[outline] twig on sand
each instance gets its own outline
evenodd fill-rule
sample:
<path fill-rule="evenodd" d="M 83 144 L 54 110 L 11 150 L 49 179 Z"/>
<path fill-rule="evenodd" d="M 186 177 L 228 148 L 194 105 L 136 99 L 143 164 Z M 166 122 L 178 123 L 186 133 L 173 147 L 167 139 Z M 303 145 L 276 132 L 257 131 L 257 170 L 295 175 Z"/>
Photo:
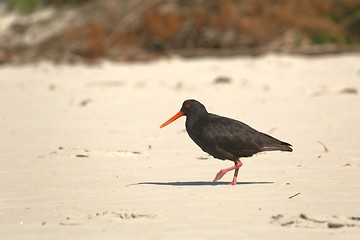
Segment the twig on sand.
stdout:
<path fill-rule="evenodd" d="M 288 197 L 290 199 L 291 199 L 301 194 L 300 193 L 299 191 L 298 193 L 297 193 L 293 195 Z"/>
<path fill-rule="evenodd" d="M 325 154 L 326 153 L 330 151 L 329 150 L 326 146 L 325 144 L 320 141 L 318 141 L 316 142 L 323 146 L 323 150 Z"/>
<path fill-rule="evenodd" d="M 66 223 L 60 222 L 60 225 L 65 226 L 74 226 L 83 225 L 80 223 Z"/>

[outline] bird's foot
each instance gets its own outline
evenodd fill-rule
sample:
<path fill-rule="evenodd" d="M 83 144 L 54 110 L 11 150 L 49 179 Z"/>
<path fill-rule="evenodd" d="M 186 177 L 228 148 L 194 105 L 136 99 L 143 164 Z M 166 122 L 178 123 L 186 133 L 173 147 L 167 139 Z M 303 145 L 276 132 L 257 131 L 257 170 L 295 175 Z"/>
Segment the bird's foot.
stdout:
<path fill-rule="evenodd" d="M 227 184 L 230 185 L 237 185 L 237 179 L 238 178 L 234 177 L 231 183 Z"/>
<path fill-rule="evenodd" d="M 215 177 L 213 181 L 214 181 L 214 182 L 219 180 L 225 175 L 227 171 L 224 169 L 223 169 L 219 171 Z"/>

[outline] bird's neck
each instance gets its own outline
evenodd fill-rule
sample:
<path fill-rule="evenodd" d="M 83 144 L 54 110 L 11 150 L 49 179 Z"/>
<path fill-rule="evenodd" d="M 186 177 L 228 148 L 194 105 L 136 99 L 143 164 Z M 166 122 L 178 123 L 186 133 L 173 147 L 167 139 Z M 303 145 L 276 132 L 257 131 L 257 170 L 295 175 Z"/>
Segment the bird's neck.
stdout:
<path fill-rule="evenodd" d="M 193 114 L 195 115 L 187 116 L 186 121 L 186 127 L 187 129 L 191 129 L 196 130 L 198 127 L 198 125 L 201 125 L 206 122 L 207 116 L 207 114 Z"/>

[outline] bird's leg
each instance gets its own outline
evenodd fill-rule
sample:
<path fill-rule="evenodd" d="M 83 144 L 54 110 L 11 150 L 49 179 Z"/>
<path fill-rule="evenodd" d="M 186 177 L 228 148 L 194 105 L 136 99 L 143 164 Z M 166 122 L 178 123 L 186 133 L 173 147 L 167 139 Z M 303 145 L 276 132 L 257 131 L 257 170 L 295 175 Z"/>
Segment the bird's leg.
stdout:
<path fill-rule="evenodd" d="M 228 185 L 236 185 L 237 183 L 237 177 L 239 169 L 242 165 L 242 162 L 240 160 L 236 160 L 238 161 L 235 161 L 235 166 L 236 166 L 233 179 L 231 183 Z"/>
<path fill-rule="evenodd" d="M 242 162 L 240 160 L 236 160 L 235 162 L 234 160 L 235 165 L 231 167 L 224 169 L 222 169 L 218 172 L 213 181 L 217 181 L 221 179 L 226 173 L 232 170 L 235 170 L 234 177 L 232 182 L 231 185 L 236 185 L 238 172 L 239 168 L 242 166 Z"/>

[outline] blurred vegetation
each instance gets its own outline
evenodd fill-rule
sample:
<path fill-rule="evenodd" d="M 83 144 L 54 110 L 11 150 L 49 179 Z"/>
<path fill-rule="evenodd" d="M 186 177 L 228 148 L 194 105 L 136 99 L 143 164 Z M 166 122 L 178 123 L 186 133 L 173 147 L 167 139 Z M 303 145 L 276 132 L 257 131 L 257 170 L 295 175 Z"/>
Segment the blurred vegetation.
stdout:
<path fill-rule="evenodd" d="M 64 5 L 81 4 L 86 2 L 90 2 L 92 0 L 7 0 L 7 4 L 10 8 L 15 10 L 23 14 L 31 13 L 31 12 L 35 11 L 44 6 L 56 5 L 59 6 Z"/>
<path fill-rule="evenodd" d="M 34 11 L 38 9 L 45 4 L 44 3 L 45 0 L 9 0 L 8 3 L 9 7 L 19 12 L 25 14 Z"/>
<path fill-rule="evenodd" d="M 174 54 L 188 57 L 210 55 L 222 56 L 237 55 L 255 55 L 271 52 L 282 52 L 296 54 L 312 54 L 335 53 L 347 51 L 360 51 L 360 0 L 192 0 L 31 0 L 6 0 L 11 8 L 23 13 L 30 13 L 42 7 L 54 6 L 59 14 L 47 22 L 43 20 L 39 24 L 21 22 L 13 25 L 8 38 L 2 41 L 0 35 L 0 60 L 42 58 L 67 62 L 80 60 L 91 61 L 104 58 L 116 61 L 125 60 L 141 60 Z M 41 36 L 53 29 L 53 25 L 66 24 L 59 32 L 30 47 L 20 39 L 30 39 L 34 36 Z M 64 24 L 64 17 L 67 10 L 73 14 L 72 20 Z M 12 45 L 14 39 L 21 43 Z M 1 43 L 5 46 L 1 55 Z"/>

